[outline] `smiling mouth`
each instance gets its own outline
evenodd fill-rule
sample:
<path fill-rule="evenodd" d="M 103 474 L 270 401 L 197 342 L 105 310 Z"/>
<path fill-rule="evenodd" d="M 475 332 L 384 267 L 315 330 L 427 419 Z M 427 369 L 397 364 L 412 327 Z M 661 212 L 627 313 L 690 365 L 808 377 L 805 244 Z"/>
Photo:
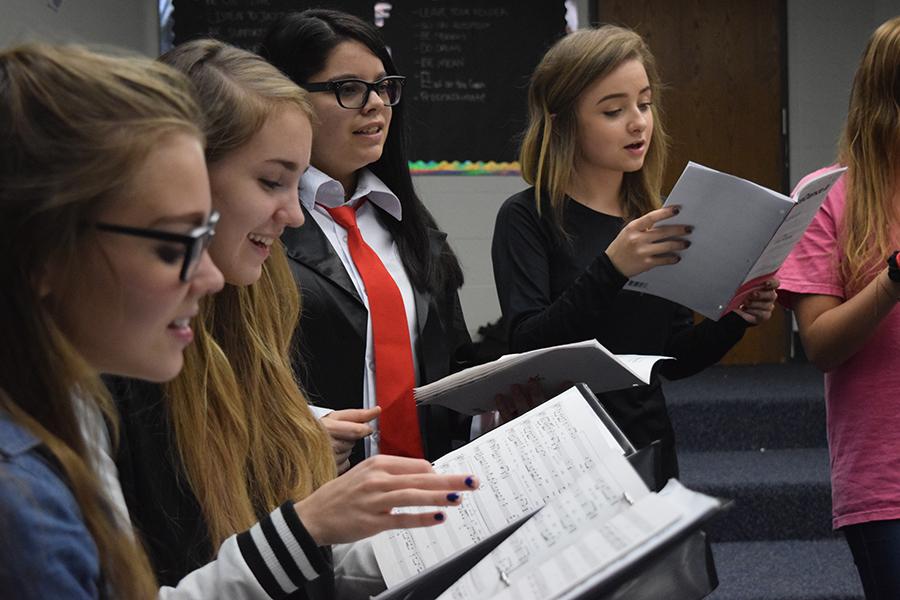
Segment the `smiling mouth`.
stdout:
<path fill-rule="evenodd" d="M 352 133 L 356 134 L 367 135 L 371 135 L 379 133 L 382 131 L 382 126 L 376 125 L 368 127 L 362 129 L 356 130 Z"/>
<path fill-rule="evenodd" d="M 274 242 L 275 238 L 260 235 L 251 233 L 247 236 L 250 241 L 255 245 L 261 248 L 268 249 Z"/>
<path fill-rule="evenodd" d="M 189 327 L 190 323 L 190 317 L 185 317 L 183 318 L 175 319 L 169 324 L 169 328 L 178 329 L 183 329 Z"/>

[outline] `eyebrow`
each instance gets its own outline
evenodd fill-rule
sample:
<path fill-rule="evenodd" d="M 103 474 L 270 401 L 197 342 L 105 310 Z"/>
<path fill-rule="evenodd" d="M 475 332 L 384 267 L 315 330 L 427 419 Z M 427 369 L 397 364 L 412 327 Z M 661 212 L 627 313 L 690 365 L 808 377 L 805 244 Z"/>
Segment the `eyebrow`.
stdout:
<path fill-rule="evenodd" d="M 266 163 L 272 163 L 280 165 L 287 170 L 292 171 L 299 171 L 299 164 L 295 162 L 283 159 L 273 158 L 263 161 Z"/>
<path fill-rule="evenodd" d="M 345 79 L 355 79 L 364 81 L 368 81 L 361 76 L 356 74 L 350 73 L 345 73 L 329 78 L 329 81 L 337 81 Z M 375 78 L 373 81 L 376 81 L 383 78 L 387 76 L 386 71 L 381 71 Z"/>
<path fill-rule="evenodd" d="M 149 224 L 149 228 L 154 228 L 161 225 L 188 225 L 192 227 L 196 227 L 203 223 L 207 216 L 205 213 L 199 212 L 191 212 L 191 213 L 176 215 L 169 215 L 157 218 Z"/>
<path fill-rule="evenodd" d="M 598 100 L 597 104 L 604 102 L 611 99 L 623 98 L 627 98 L 629 96 L 625 93 L 615 93 L 613 94 L 609 94 Z M 650 85 L 647 86 L 639 91 L 638 95 L 641 95 L 651 91 Z"/>

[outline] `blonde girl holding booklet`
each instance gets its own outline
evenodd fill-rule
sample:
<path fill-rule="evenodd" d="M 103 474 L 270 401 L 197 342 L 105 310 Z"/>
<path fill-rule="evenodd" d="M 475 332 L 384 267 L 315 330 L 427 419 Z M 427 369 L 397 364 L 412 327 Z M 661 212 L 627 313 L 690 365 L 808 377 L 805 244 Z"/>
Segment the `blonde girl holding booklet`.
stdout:
<path fill-rule="evenodd" d="M 746 327 L 770 318 L 776 294 L 770 289 L 758 290 L 741 309 L 717 322 L 704 321 L 694 326 L 692 312 L 671 302 L 622 289 L 628 278 L 652 268 L 663 268 L 679 260 L 678 252 L 689 245 L 690 226 L 665 224 L 677 209 L 660 207 L 660 187 L 667 151 L 667 141 L 659 110 L 660 86 L 653 56 L 639 35 L 621 27 L 608 26 L 569 33 L 548 51 L 532 75 L 528 96 L 529 120 L 520 155 L 524 179 L 534 186 L 509 198 L 498 212 L 492 250 L 495 279 L 511 350 L 517 352 L 595 338 L 615 354 L 666 355 L 676 357 L 659 368 L 667 378 L 687 377 L 716 362 L 741 338 Z M 673 432 L 658 377 L 649 386 L 598 395 L 635 447 L 643 447 L 656 440 L 662 440 L 664 478 L 678 475 Z"/>

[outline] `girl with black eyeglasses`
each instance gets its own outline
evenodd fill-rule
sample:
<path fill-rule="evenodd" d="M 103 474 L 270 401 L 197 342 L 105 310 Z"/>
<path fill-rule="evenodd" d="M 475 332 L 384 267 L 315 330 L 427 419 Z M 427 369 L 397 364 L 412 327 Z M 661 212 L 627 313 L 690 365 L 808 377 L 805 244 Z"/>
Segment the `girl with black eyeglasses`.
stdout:
<path fill-rule="evenodd" d="M 365 456 L 380 453 L 437 458 L 451 449 L 451 440 L 468 438 L 468 423 L 444 409 L 415 410 L 411 387 L 434 381 L 455 370 L 469 357 L 470 341 L 457 294 L 463 280 L 460 265 L 434 220 L 415 193 L 408 168 L 404 124 L 403 77 L 399 75 L 375 27 L 357 18 L 337 11 L 314 9 L 286 16 L 272 24 L 259 53 L 309 92 L 316 116 L 310 169 L 300 179 L 300 197 L 307 224 L 283 235 L 291 268 L 304 297 L 302 324 L 295 337 L 298 373 L 312 401 L 324 407 L 322 422 L 332 436 L 341 472 Z M 374 429 L 365 424 L 377 418 Z"/>

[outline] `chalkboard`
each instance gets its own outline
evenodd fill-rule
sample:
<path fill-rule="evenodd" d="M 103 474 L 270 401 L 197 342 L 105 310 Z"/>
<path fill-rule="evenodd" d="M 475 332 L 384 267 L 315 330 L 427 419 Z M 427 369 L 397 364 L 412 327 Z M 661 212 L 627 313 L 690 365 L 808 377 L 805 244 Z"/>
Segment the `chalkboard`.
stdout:
<path fill-rule="evenodd" d="M 535 3 L 512 0 L 396 0 L 390 3 L 355 0 L 336 0 L 314 3 L 285 0 L 175 0 L 175 43 L 209 35 L 251 50 L 256 48 L 270 22 L 283 14 L 315 6 L 339 9 L 377 23 L 401 74 L 408 78 L 403 97 L 411 130 L 411 160 L 486 161 L 516 161 L 519 136 L 526 125 L 526 98 L 528 78 L 546 49 L 565 33 L 565 9 L 563 0 L 545 0 Z"/>

